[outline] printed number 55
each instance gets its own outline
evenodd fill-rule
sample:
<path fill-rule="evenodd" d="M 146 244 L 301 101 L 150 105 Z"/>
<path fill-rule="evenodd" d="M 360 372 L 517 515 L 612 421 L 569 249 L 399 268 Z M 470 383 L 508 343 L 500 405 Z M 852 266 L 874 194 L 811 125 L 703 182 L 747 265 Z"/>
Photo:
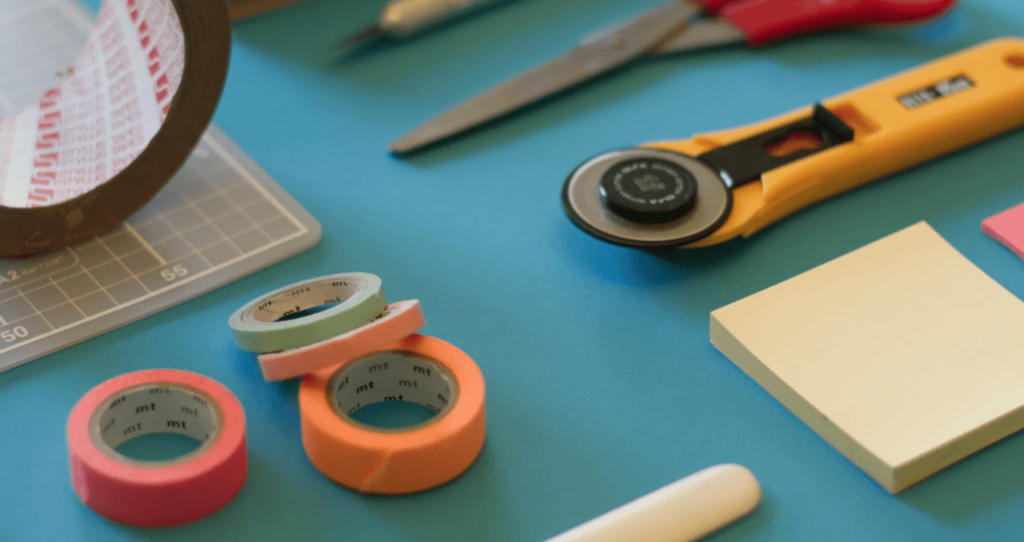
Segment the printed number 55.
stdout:
<path fill-rule="evenodd" d="M 187 268 L 180 264 L 172 266 L 172 268 L 161 271 L 161 275 L 165 281 L 170 282 L 174 281 L 178 278 L 186 276 L 188 272 Z"/>

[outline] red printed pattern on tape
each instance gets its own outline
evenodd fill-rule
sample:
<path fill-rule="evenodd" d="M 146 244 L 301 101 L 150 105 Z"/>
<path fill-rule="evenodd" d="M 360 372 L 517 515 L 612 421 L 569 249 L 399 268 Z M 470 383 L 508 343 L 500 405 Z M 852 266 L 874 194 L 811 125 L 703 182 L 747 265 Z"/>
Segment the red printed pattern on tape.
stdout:
<path fill-rule="evenodd" d="M 117 174 L 142 152 L 165 118 L 184 71 L 184 34 L 173 4 L 168 0 L 116 0 L 104 2 L 96 23 L 97 28 L 62 84 L 48 92 L 36 105 L 28 107 L 14 117 L 0 120 L 0 203 L 14 208 L 51 205 L 76 197 Z M 20 156 L 16 151 L 20 139 L 22 143 L 34 141 L 34 156 Z"/>

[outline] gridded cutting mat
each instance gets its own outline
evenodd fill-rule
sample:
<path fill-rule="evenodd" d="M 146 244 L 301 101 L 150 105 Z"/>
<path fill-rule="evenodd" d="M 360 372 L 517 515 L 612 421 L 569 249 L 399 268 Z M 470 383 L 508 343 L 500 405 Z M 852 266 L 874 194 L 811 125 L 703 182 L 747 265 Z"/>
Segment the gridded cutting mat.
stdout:
<path fill-rule="evenodd" d="M 223 134 L 212 126 L 183 168 L 152 202 L 115 230 L 80 245 L 34 259 L 15 262 L 0 261 L 0 372 L 134 321 L 197 296 L 312 247 L 320 241 L 320 225 Z M 0 0 L 0 116 L 6 116 L 34 100 L 57 82 L 57 72 L 71 64 L 88 37 L 92 20 L 75 0 Z"/>

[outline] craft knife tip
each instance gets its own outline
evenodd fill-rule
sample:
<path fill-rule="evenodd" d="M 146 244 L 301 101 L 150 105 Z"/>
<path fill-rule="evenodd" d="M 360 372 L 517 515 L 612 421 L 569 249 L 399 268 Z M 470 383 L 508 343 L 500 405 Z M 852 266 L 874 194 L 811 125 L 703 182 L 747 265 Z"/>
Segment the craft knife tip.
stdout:
<path fill-rule="evenodd" d="M 345 49 L 362 44 L 381 36 L 385 34 L 384 29 L 379 24 L 374 24 L 338 42 L 331 48 L 336 51 Z"/>
<path fill-rule="evenodd" d="M 390 143 L 387 150 L 392 154 L 397 155 L 401 155 L 409 152 L 419 147 L 416 143 L 410 143 L 407 138 L 404 136 Z"/>
<path fill-rule="evenodd" d="M 446 139 L 445 135 L 437 135 L 436 130 L 430 129 L 431 125 L 429 123 L 425 126 L 429 129 L 424 129 L 424 126 L 419 127 L 401 136 L 390 143 L 388 147 L 389 152 L 396 155 L 406 154 L 420 149 L 433 144 L 441 140 Z"/>

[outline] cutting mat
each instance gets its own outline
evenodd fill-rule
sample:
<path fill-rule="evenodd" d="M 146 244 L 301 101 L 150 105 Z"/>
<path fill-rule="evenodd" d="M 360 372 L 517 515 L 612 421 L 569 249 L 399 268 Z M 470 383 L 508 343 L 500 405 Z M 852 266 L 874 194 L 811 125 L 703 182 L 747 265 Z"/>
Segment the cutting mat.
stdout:
<path fill-rule="evenodd" d="M 0 372 L 173 306 L 308 249 L 320 242 L 321 226 L 221 132 L 212 126 L 183 168 L 152 201 L 120 227 L 83 244 L 31 260 L 0 263 Z M 92 27 L 90 14 L 75 0 L 0 0 L 0 116 L 7 116 L 35 100 L 58 81 L 58 72 L 71 64 L 83 46 Z"/>

